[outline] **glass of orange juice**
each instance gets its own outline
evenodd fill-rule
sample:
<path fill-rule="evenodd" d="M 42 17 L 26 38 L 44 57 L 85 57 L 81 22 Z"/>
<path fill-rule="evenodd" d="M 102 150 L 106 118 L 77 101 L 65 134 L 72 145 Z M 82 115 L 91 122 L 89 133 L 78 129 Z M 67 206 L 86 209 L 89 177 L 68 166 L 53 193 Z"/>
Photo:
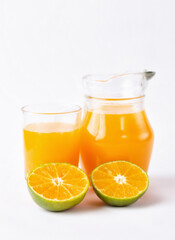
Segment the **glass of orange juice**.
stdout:
<path fill-rule="evenodd" d="M 34 169 L 41 164 L 52 162 L 66 162 L 78 166 L 79 162 L 80 133 L 81 117 L 81 109 L 79 106 L 73 105 L 49 104 L 35 104 L 22 107 L 22 110 L 24 118 L 23 134 L 24 138 L 24 147 L 25 169 L 25 177 L 27 178 L 28 174 Z"/>

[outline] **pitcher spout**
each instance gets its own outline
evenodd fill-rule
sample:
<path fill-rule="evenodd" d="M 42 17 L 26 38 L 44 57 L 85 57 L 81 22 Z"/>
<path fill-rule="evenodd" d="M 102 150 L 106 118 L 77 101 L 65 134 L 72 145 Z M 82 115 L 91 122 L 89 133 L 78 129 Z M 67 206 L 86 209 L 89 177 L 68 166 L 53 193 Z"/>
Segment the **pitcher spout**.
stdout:
<path fill-rule="evenodd" d="M 149 80 L 153 77 L 155 76 L 156 72 L 150 71 L 145 71 L 144 74 L 146 79 Z"/>
<path fill-rule="evenodd" d="M 149 80 L 155 75 L 155 71 L 148 71 L 147 70 L 140 72 L 115 74 L 95 75 L 87 75 L 83 78 L 84 82 L 85 90 L 87 96 L 98 98 L 109 99 L 118 99 L 135 98 L 140 97 L 145 95 L 145 91 L 148 85 Z"/>

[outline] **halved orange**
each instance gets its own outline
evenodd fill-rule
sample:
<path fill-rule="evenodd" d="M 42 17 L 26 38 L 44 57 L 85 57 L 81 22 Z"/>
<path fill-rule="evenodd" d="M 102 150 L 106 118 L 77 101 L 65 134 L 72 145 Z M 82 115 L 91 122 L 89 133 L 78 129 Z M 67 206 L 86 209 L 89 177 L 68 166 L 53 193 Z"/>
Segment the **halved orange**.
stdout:
<path fill-rule="evenodd" d="M 130 162 L 124 161 L 114 161 L 112 162 L 104 163 L 93 170 L 91 174 L 91 179 L 92 185 L 96 193 L 102 200 L 108 204 L 116 206 L 125 206 L 131 204 L 141 197 L 146 191 L 149 185 L 149 181 L 147 173 L 142 169 L 138 166 Z"/>
<path fill-rule="evenodd" d="M 87 191 L 89 186 L 89 182 L 88 178 L 84 172 L 76 166 L 66 163 L 50 163 L 41 165 L 32 171 L 29 175 L 27 179 L 27 184 L 31 195 L 34 201 L 40 206 L 48 210 L 53 211 L 62 211 L 72 207 L 82 201 Z"/>

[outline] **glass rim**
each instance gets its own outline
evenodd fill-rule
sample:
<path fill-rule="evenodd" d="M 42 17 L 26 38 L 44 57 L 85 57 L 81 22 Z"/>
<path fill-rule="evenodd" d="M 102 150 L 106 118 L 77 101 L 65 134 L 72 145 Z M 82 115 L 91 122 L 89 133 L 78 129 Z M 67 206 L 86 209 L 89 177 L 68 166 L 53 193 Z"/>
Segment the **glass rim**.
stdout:
<path fill-rule="evenodd" d="M 107 82 L 115 78 L 124 77 L 128 77 L 133 75 L 137 75 L 144 76 L 148 80 L 153 77 L 156 73 L 154 71 L 150 71 L 144 70 L 143 71 L 135 72 L 130 71 L 126 72 L 116 73 L 111 73 L 95 74 L 87 74 L 82 77 L 83 81 L 88 82 L 94 82 L 99 83 L 103 82 L 101 83 Z"/>
<path fill-rule="evenodd" d="M 142 72 L 127 72 L 125 73 L 104 73 L 100 74 L 102 73 L 98 74 L 99 73 L 95 74 L 97 73 L 93 74 L 87 74 L 82 77 L 83 80 L 85 81 L 106 82 L 113 79 L 114 78 L 125 76 L 136 75 L 140 75 L 144 73 Z"/>
<path fill-rule="evenodd" d="M 25 106 L 21 107 L 21 111 L 24 113 L 34 114 L 45 115 L 60 115 L 71 114 L 81 112 L 82 108 L 78 105 L 74 104 L 70 104 L 56 103 L 39 103 L 37 104 L 33 104 L 23 105 Z M 39 110 L 32 110 L 35 108 L 42 108 L 47 106 L 50 106 L 47 108 L 51 107 L 56 106 L 57 109 L 61 108 L 60 109 L 60 110 L 53 111 Z"/>

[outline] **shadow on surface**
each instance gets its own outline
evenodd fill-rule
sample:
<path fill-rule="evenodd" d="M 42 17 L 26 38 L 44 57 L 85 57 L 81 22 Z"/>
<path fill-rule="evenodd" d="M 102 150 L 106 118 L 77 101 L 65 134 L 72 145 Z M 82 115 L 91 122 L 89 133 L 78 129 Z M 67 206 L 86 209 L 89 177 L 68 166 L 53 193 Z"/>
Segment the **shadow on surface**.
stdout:
<path fill-rule="evenodd" d="M 98 198 L 92 188 L 90 188 L 87 193 L 85 197 L 82 202 L 73 208 L 68 211 L 71 212 L 83 212 L 96 210 L 105 206 L 105 202 L 104 204 L 103 201 Z"/>
<path fill-rule="evenodd" d="M 175 193 L 174 189 L 175 183 L 175 177 L 162 177 L 158 176 L 160 177 L 150 177 L 150 181 L 148 190 L 147 191 L 137 202 L 132 205 L 128 206 L 131 208 L 148 207 L 154 205 L 156 205 L 160 203 L 165 202 L 175 201 Z"/>

